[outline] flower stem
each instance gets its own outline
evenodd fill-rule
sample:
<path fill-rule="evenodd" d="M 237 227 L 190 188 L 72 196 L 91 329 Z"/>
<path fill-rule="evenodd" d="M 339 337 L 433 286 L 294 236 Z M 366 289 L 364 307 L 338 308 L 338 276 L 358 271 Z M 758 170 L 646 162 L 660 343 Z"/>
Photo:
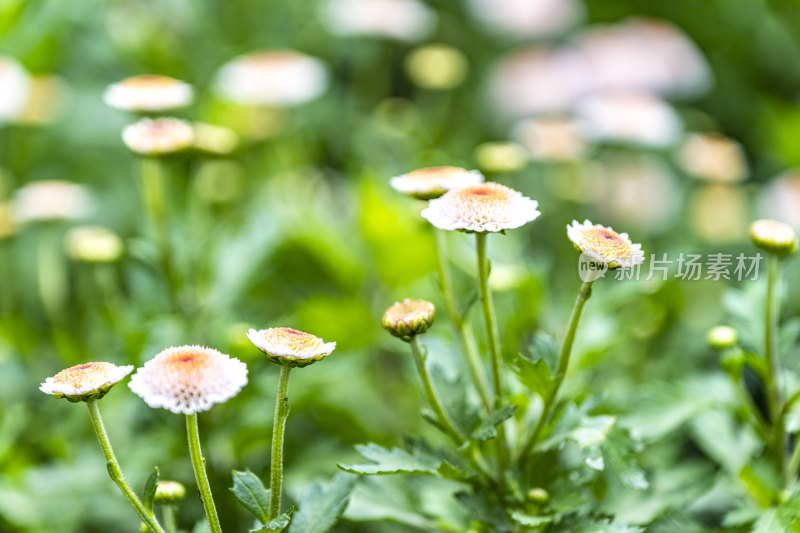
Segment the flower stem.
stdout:
<path fill-rule="evenodd" d="M 480 395 L 487 410 L 492 410 L 491 396 L 483 368 L 478 357 L 474 334 L 471 327 L 465 320 L 460 311 L 456 300 L 449 269 L 447 265 L 446 248 L 446 235 L 444 231 L 434 230 L 434 234 L 437 253 L 437 265 L 440 288 L 449 314 L 457 329 L 467 363 Z"/>
<path fill-rule="evenodd" d="M 556 373 L 550 388 L 548 392 L 543 399 L 543 407 L 542 412 L 532 434 L 521 451 L 520 457 L 524 458 L 532 449 L 538 440 L 540 434 L 550 417 L 554 408 L 559 390 L 562 384 L 569 366 L 570 357 L 578 324 L 584 307 L 591 294 L 592 281 L 585 281 L 581 286 L 570 316 L 568 329 L 560 351 Z"/>
<path fill-rule="evenodd" d="M 221 533 L 221 528 L 210 487 L 205 466 L 205 460 L 203 456 L 200 444 L 197 413 L 186 415 L 188 440 L 191 459 L 194 472 L 201 498 L 209 524 L 212 533 Z"/>
<path fill-rule="evenodd" d="M 467 439 L 462 431 L 458 429 L 444 409 L 442 402 L 433 384 L 432 379 L 426 365 L 426 357 L 424 350 L 419 341 L 419 336 L 415 335 L 410 342 L 411 350 L 413 354 L 418 372 L 423 384 L 428 401 L 444 430 L 459 446 Z"/>
<path fill-rule="evenodd" d="M 486 233 L 476 233 L 476 248 L 478 268 L 479 296 L 481 303 L 488 344 L 490 352 L 493 383 L 495 395 L 492 407 L 495 411 L 500 407 L 505 395 L 501 374 L 502 363 L 498 329 L 493 302 L 488 286 L 489 270 L 486 249 Z M 497 424 L 498 459 L 500 472 L 504 472 L 508 461 L 508 448 L 504 424 Z"/>
<path fill-rule="evenodd" d="M 283 452 L 285 425 L 289 412 L 288 390 L 290 373 L 293 368 L 282 364 L 279 381 L 279 387 L 277 395 L 272 440 L 269 519 L 272 520 L 278 517 L 280 513 L 281 496 L 283 479 Z"/>
<path fill-rule="evenodd" d="M 157 158 L 146 157 L 141 160 L 141 172 L 142 194 L 146 211 L 154 230 L 156 243 L 159 249 L 161 268 L 166 280 L 169 291 L 170 303 L 177 311 L 177 301 L 176 297 L 177 279 L 174 269 L 170 240 L 170 235 L 161 163 Z"/>
<path fill-rule="evenodd" d="M 162 518 L 166 532 L 167 533 L 177 533 L 177 520 L 176 513 L 177 511 L 175 505 L 170 503 L 162 506 Z"/>
<path fill-rule="evenodd" d="M 777 346 L 778 324 L 778 302 L 776 294 L 776 289 L 780 274 L 780 258 L 774 254 L 768 254 L 767 261 L 768 270 L 767 275 L 767 289 L 765 307 L 765 355 L 768 365 L 768 370 L 766 383 L 769 412 L 773 426 L 772 437 L 772 445 L 776 470 L 783 481 L 787 482 L 789 465 L 786 460 L 786 437 L 784 429 L 783 404 L 780 370 L 780 364 Z"/>
<path fill-rule="evenodd" d="M 155 533 L 164 533 L 164 531 L 156 519 L 146 508 L 130 485 L 122 472 L 114 453 L 100 414 L 96 399 L 91 399 L 86 401 L 95 432 L 107 462 L 107 468 L 110 476 L 130 503 L 143 522 Z"/>

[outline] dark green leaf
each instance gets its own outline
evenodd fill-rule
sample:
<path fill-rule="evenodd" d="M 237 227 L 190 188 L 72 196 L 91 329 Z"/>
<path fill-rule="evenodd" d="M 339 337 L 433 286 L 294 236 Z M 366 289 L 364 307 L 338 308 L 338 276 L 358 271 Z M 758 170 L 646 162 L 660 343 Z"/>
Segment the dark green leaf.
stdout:
<path fill-rule="evenodd" d="M 417 474 L 438 475 L 438 470 L 441 465 L 442 460 L 422 452 L 417 452 L 413 454 L 399 448 L 387 449 L 372 442 L 366 445 L 357 445 L 356 450 L 364 457 L 373 462 L 369 464 L 354 465 L 338 464 L 339 468 L 350 473 L 370 475 L 401 474 Z"/>
<path fill-rule="evenodd" d="M 146 481 L 143 496 L 143 503 L 146 509 L 152 514 L 153 512 L 153 505 L 159 479 L 159 468 L 155 466 L 153 472 L 148 477 Z"/>
<path fill-rule="evenodd" d="M 293 507 L 287 511 L 281 514 L 277 517 L 259 528 L 250 530 L 250 533 L 278 533 L 284 530 L 290 523 L 292 514 L 295 508 Z"/>
<path fill-rule="evenodd" d="M 515 372 L 519 377 L 522 384 L 532 392 L 543 398 L 547 398 L 551 392 L 553 387 L 553 380 L 548 366 L 543 359 L 532 361 L 521 355 L 517 357 Z"/>
<path fill-rule="evenodd" d="M 559 344 L 549 333 L 542 331 L 538 331 L 534 336 L 529 348 L 531 355 L 528 359 L 532 361 L 542 360 L 545 362 L 552 373 L 556 370 L 558 362 L 559 350 Z"/>
<path fill-rule="evenodd" d="M 240 471 L 233 471 L 233 486 L 231 490 L 241 504 L 254 516 L 263 524 L 269 523 L 269 507 L 270 491 L 266 489 L 260 479 L 248 469 L 244 472 Z"/>
<path fill-rule="evenodd" d="M 516 407 L 511 405 L 506 405 L 493 412 L 485 419 L 481 423 L 471 434 L 471 438 L 477 440 L 488 440 L 496 437 L 497 433 L 496 426 L 508 419 L 514 414 Z"/>
<path fill-rule="evenodd" d="M 300 501 L 300 510 L 295 516 L 289 529 L 289 533 L 325 533 L 333 527 L 347 506 L 350 494 L 358 478 L 344 473 L 339 473 L 329 482 L 318 482 L 312 485 Z"/>

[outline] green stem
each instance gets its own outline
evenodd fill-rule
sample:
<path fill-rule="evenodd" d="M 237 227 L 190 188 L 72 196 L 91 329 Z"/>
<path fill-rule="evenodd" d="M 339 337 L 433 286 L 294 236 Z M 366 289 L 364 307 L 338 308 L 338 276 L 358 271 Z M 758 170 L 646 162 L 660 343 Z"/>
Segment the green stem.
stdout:
<path fill-rule="evenodd" d="M 426 357 L 424 350 L 419 341 L 419 336 L 415 335 L 409 343 L 410 344 L 418 372 L 423 384 L 428 401 L 435 414 L 436 414 L 440 424 L 447 434 L 459 445 L 466 441 L 466 437 L 461 430 L 458 429 L 444 409 L 442 402 L 434 386 L 426 364 Z"/>
<path fill-rule="evenodd" d="M 767 275 L 767 289 L 765 307 L 765 354 L 768 364 L 768 378 L 766 382 L 770 418 L 773 424 L 772 445 L 776 470 L 785 483 L 788 479 L 788 465 L 786 461 L 786 437 L 784 428 L 783 403 L 779 356 L 777 346 L 778 324 L 778 301 L 776 295 L 776 289 L 780 274 L 780 258 L 774 254 L 768 254 L 767 261 L 768 270 Z"/>
<path fill-rule="evenodd" d="M 209 524 L 212 533 L 221 533 L 221 528 L 210 487 L 205 466 L 205 460 L 203 456 L 200 444 L 197 413 L 186 415 L 188 440 L 191 459 L 194 472 L 201 498 Z"/>
<path fill-rule="evenodd" d="M 277 395 L 273 431 L 272 439 L 271 462 L 270 497 L 269 519 L 273 520 L 279 516 L 280 510 L 283 475 L 283 451 L 285 427 L 289 412 L 288 386 L 290 374 L 292 367 L 282 365 L 279 380 L 279 387 Z"/>
<path fill-rule="evenodd" d="M 96 399 L 91 399 L 86 401 L 95 432 L 107 462 L 107 468 L 110 476 L 130 503 L 143 522 L 149 527 L 152 532 L 159 533 L 164 533 L 164 531 L 156 519 L 146 508 L 129 484 L 121 470 L 112 448 L 100 414 Z"/>
<path fill-rule="evenodd" d="M 496 410 L 500 407 L 505 396 L 501 374 L 502 363 L 498 329 L 494 307 L 488 283 L 489 275 L 489 267 L 486 250 L 486 233 L 476 233 L 476 253 L 477 257 L 479 293 L 491 359 L 492 377 L 495 394 L 492 409 Z M 497 426 L 498 459 L 500 472 L 504 474 L 508 461 L 508 448 L 504 424 L 502 423 Z"/>
<path fill-rule="evenodd" d="M 154 230 L 156 243 L 159 249 L 161 268 L 166 280 L 169 291 L 170 302 L 173 308 L 177 310 L 177 299 L 176 295 L 178 279 L 174 269 L 166 201 L 161 163 L 156 157 L 144 157 L 141 162 L 142 195 L 146 211 Z"/>
<path fill-rule="evenodd" d="M 492 410 L 491 396 L 484 371 L 479 359 L 473 332 L 471 326 L 467 323 L 459 310 L 454 291 L 450 274 L 450 270 L 447 265 L 446 248 L 446 232 L 434 229 L 434 233 L 437 255 L 437 266 L 441 291 L 449 314 L 457 329 L 467 363 L 479 393 L 487 410 Z"/>
<path fill-rule="evenodd" d="M 162 518 L 166 532 L 167 533 L 177 533 L 177 511 L 175 505 L 170 503 L 162 506 Z"/>
<path fill-rule="evenodd" d="M 786 485 L 790 484 L 791 479 L 789 478 L 797 475 L 798 469 L 800 466 L 800 438 L 798 438 L 788 466 L 788 472 L 789 474 L 787 478 Z"/>
<path fill-rule="evenodd" d="M 556 373 L 549 391 L 543 399 L 543 409 L 534 430 L 521 452 L 520 457 L 524 458 L 532 449 L 538 440 L 539 436 L 549 419 L 556 402 L 557 396 L 568 369 L 572 349 L 578 324 L 584 307 L 591 294 L 592 281 L 585 281 L 581 286 L 570 316 L 568 329 L 560 351 Z"/>

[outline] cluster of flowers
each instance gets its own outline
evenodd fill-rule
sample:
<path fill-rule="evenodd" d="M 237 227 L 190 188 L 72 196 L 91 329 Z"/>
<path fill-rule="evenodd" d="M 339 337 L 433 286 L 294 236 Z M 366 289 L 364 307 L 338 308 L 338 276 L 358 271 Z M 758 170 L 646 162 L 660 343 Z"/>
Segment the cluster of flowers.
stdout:
<path fill-rule="evenodd" d="M 196 415 L 235 396 L 247 383 L 248 368 L 244 363 L 214 349 L 196 345 L 166 348 L 138 369 L 129 382 L 129 388 L 153 408 L 164 408 L 174 413 L 186 415 L 190 451 L 197 481 L 212 532 L 220 531 L 219 523 L 210 490 L 200 449 Z M 112 478 L 119 486 L 143 521 L 154 533 L 163 533 L 161 526 L 130 487 L 119 467 L 102 423 L 96 401 L 106 395 L 112 387 L 133 371 L 133 365 L 120 366 L 107 362 L 89 362 L 62 370 L 41 384 L 40 390 L 55 397 L 88 404 L 96 432 L 109 465 Z M 283 429 L 288 411 L 288 375 L 291 368 L 306 366 L 321 360 L 334 351 L 337 343 L 325 341 L 311 334 L 285 327 L 278 327 L 260 330 L 249 329 L 247 338 L 272 361 L 282 367 L 273 438 L 272 492 L 273 518 L 278 517 L 281 497 Z M 182 498 L 180 486 L 164 480 L 158 484 L 164 501 Z"/>

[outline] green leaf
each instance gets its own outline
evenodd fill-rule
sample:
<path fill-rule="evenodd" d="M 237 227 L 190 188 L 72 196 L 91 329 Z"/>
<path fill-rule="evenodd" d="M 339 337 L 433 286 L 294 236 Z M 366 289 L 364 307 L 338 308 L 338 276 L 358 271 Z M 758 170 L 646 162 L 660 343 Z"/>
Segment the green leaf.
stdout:
<path fill-rule="evenodd" d="M 339 464 L 339 468 L 350 473 L 369 475 L 404 474 L 423 474 L 436 476 L 443 460 L 420 451 L 413 454 L 398 448 L 386 449 L 372 442 L 366 445 L 356 445 L 356 451 L 364 457 L 372 462 L 372 464 L 351 465 Z"/>
<path fill-rule="evenodd" d="M 542 360 L 546 363 L 551 372 L 557 368 L 559 352 L 559 344 L 548 332 L 540 331 L 535 334 L 529 348 L 532 356 L 533 357 L 527 358 L 533 361 Z"/>
<path fill-rule="evenodd" d="M 691 423 L 692 434 L 697 445 L 710 457 L 727 470 L 735 475 L 747 464 L 752 456 L 760 451 L 762 445 L 757 436 L 749 426 L 740 426 L 729 412 L 718 410 L 701 413 L 693 419 Z"/>
<path fill-rule="evenodd" d="M 510 513 L 513 520 L 523 525 L 531 527 L 543 526 L 552 523 L 555 517 L 551 516 L 533 516 L 517 511 L 513 511 Z"/>
<path fill-rule="evenodd" d="M 496 426 L 508 419 L 514 414 L 516 407 L 511 405 L 506 405 L 493 412 L 485 419 L 481 423 L 472 433 L 470 438 L 477 440 L 488 440 L 496 437 L 497 433 Z"/>
<path fill-rule="evenodd" d="M 358 478 L 354 476 L 342 473 L 338 473 L 330 482 L 318 482 L 313 484 L 301 500 L 299 512 L 295 516 L 289 529 L 289 533 L 324 533 L 330 530 L 336 523 L 348 504 L 350 494 Z"/>
<path fill-rule="evenodd" d="M 250 530 L 250 533 L 278 533 L 284 530 L 290 523 L 292 514 L 296 508 L 292 507 L 287 511 L 281 514 L 277 517 L 258 528 Z"/>
<path fill-rule="evenodd" d="M 445 479 L 450 479 L 460 481 L 469 478 L 469 474 L 464 470 L 456 466 L 445 460 L 441 464 L 437 470 L 439 476 Z"/>
<path fill-rule="evenodd" d="M 143 494 L 143 503 L 146 509 L 153 515 L 153 505 L 159 479 L 159 468 L 155 466 L 153 471 L 147 478 Z"/>
<path fill-rule="evenodd" d="M 243 471 L 232 471 L 233 481 L 233 487 L 230 489 L 241 504 L 254 516 L 263 524 L 269 524 L 269 509 L 270 491 L 265 488 L 261 480 L 249 470 Z"/>
<path fill-rule="evenodd" d="M 543 398 L 547 398 L 551 392 L 553 387 L 553 380 L 547 363 L 542 359 L 532 361 L 520 354 L 517 358 L 515 372 L 519 377 L 522 384 L 532 392 Z"/>

